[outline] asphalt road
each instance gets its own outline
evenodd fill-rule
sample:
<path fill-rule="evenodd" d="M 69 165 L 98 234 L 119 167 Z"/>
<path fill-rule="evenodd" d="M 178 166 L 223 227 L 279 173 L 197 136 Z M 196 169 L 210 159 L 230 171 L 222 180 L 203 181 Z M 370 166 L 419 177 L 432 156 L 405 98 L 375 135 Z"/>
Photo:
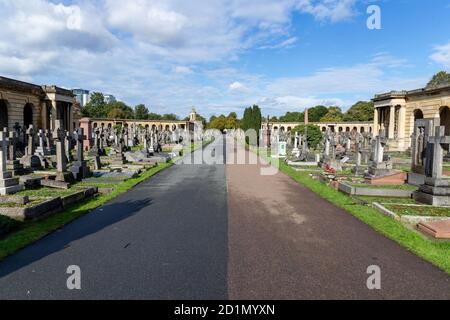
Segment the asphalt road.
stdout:
<path fill-rule="evenodd" d="M 0 299 L 227 299 L 227 266 L 228 248 L 227 203 L 225 177 L 226 168 L 223 164 L 213 165 L 199 165 L 181 164 L 169 168 L 103 207 L 96 210 L 16 254 L 0 264 Z M 81 270 L 81 290 L 68 291 L 66 284 L 68 276 L 66 272 L 69 265 L 78 265 Z M 223 146 L 217 141 L 216 157 L 223 157 Z"/>
<path fill-rule="evenodd" d="M 261 165 L 225 165 L 221 163 L 211 164 L 212 159 L 224 160 L 224 145 L 218 139 L 205 153 L 211 157 L 206 164 L 193 165 L 182 164 L 171 167 L 108 204 L 83 217 L 0 263 L 0 299 L 345 299 L 450 299 L 450 277 L 433 266 L 377 233 L 361 222 L 279 173 L 271 176 L 260 176 Z M 66 268 L 74 264 L 81 268 L 81 290 L 69 291 L 66 286 Z M 371 291 L 366 288 L 367 268 L 370 264 L 381 267 L 381 290 Z M 228 144 L 227 149 L 229 162 L 234 147 Z M 198 160 L 200 153 L 196 152 L 194 156 Z"/>

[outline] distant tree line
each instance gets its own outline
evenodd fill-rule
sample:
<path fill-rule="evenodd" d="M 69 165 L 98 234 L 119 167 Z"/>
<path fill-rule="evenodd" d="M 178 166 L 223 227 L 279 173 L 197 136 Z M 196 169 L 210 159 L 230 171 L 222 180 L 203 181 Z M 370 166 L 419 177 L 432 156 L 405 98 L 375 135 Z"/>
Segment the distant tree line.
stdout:
<path fill-rule="evenodd" d="M 309 122 L 343 122 L 366 121 L 373 121 L 374 113 L 374 104 L 370 101 L 359 101 L 350 108 L 347 112 L 343 112 L 341 108 L 336 106 L 323 106 L 321 105 L 308 109 Z M 284 116 L 276 117 L 272 117 L 270 121 L 289 122 L 304 122 L 305 118 L 305 112 L 287 112 Z"/>
<path fill-rule="evenodd" d="M 86 117 L 97 118 L 120 119 L 154 120 L 163 120 L 174 121 L 179 120 L 178 116 L 171 113 L 162 115 L 155 113 L 151 113 L 147 107 L 143 104 L 136 105 L 134 109 L 123 102 L 119 101 L 111 103 L 106 103 L 102 93 L 93 93 L 89 103 L 81 110 L 82 116 Z"/>

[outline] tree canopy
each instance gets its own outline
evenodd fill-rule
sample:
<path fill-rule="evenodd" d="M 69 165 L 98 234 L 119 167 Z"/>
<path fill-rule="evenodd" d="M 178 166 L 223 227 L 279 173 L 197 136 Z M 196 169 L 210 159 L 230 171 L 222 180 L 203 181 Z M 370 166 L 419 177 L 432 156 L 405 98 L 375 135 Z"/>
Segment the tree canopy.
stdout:
<path fill-rule="evenodd" d="M 443 71 L 441 71 L 435 74 L 427 85 L 427 87 L 436 87 L 442 85 L 450 85 L 450 73 Z"/>
<path fill-rule="evenodd" d="M 340 107 L 329 107 L 328 110 L 327 114 L 320 119 L 320 122 L 338 122 L 343 121 L 343 118 L 344 116 Z"/>
<path fill-rule="evenodd" d="M 348 110 L 344 116 L 344 121 L 350 122 L 353 121 L 372 121 L 374 118 L 374 104 L 372 101 L 366 102 L 368 101 L 360 101 L 355 104 Z"/>
<path fill-rule="evenodd" d="M 316 149 L 319 144 L 320 143 L 322 138 L 322 134 L 320 129 L 321 128 L 317 126 L 312 124 L 308 124 L 310 125 L 307 125 L 307 139 L 309 148 L 314 149 Z M 301 125 L 296 127 L 292 130 L 292 135 L 295 135 L 296 132 L 299 132 L 299 134 L 304 134 L 305 129 L 305 125 Z"/>

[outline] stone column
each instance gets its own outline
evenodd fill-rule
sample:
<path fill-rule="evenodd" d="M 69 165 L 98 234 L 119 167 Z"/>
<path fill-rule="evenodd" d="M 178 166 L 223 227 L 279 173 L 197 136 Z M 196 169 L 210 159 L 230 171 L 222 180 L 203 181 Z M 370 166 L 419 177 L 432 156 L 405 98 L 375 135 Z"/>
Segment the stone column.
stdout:
<path fill-rule="evenodd" d="M 380 124 L 379 123 L 379 112 L 378 108 L 375 108 L 374 111 L 374 125 L 373 132 L 374 136 L 378 135 L 379 133 L 379 128 Z"/>
<path fill-rule="evenodd" d="M 389 119 L 388 140 L 389 139 L 395 139 L 395 106 L 390 106 Z"/>
<path fill-rule="evenodd" d="M 398 124 L 398 133 L 399 149 L 403 151 L 407 148 L 404 146 L 408 145 L 405 140 L 406 140 L 406 106 L 402 105 L 404 106 L 400 106 Z"/>

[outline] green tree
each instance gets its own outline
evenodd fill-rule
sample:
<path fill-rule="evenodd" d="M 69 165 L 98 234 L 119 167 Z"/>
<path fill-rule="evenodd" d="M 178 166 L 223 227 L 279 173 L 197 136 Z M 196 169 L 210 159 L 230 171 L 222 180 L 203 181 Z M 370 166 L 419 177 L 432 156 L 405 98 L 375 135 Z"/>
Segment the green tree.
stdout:
<path fill-rule="evenodd" d="M 279 120 L 281 122 L 303 122 L 304 120 L 304 113 L 302 112 L 287 112 L 285 115 L 280 117 Z"/>
<path fill-rule="evenodd" d="M 162 117 L 163 120 L 173 121 L 177 121 L 179 119 L 178 116 L 172 113 L 168 114 L 164 114 Z"/>
<path fill-rule="evenodd" d="M 348 110 L 344 116 L 344 121 L 372 121 L 374 118 L 374 103 L 370 101 L 369 102 L 365 101 L 360 101 L 355 104 Z"/>
<path fill-rule="evenodd" d="M 135 118 L 139 120 L 143 120 L 148 119 L 149 111 L 147 107 L 143 104 L 140 104 L 135 107 Z"/>
<path fill-rule="evenodd" d="M 106 118 L 108 112 L 106 106 L 107 106 L 105 102 L 104 96 L 102 93 L 94 92 L 91 96 L 89 101 L 84 108 L 82 108 L 81 112 L 83 117 L 100 118 Z"/>
<path fill-rule="evenodd" d="M 324 106 L 320 105 L 319 105 L 309 109 L 308 110 L 308 114 L 309 122 L 320 122 L 322 117 L 324 117 L 328 112 L 328 108 Z"/>
<path fill-rule="evenodd" d="M 307 125 L 307 139 L 309 148 L 314 149 L 316 149 L 322 139 L 322 134 L 320 129 L 321 128 L 317 126 L 312 124 L 308 124 L 310 125 Z M 296 132 L 299 132 L 300 134 L 304 134 L 305 129 L 305 125 L 301 125 L 296 127 L 292 130 L 292 135 L 295 135 Z"/>
<path fill-rule="evenodd" d="M 147 115 L 147 119 L 150 120 L 161 120 L 162 118 L 163 117 L 159 114 L 155 113 L 150 113 Z"/>
<path fill-rule="evenodd" d="M 107 116 L 108 118 L 117 119 L 130 119 L 134 118 L 134 112 L 132 108 L 128 106 L 123 102 L 119 101 L 106 105 L 107 112 Z"/>
<path fill-rule="evenodd" d="M 450 85 L 450 73 L 443 71 L 441 71 L 435 74 L 427 85 L 427 87 L 436 87 L 442 85 Z"/>
<path fill-rule="evenodd" d="M 343 115 L 342 110 L 338 107 L 329 107 L 327 114 L 320 119 L 320 122 L 339 122 L 343 121 Z"/>

